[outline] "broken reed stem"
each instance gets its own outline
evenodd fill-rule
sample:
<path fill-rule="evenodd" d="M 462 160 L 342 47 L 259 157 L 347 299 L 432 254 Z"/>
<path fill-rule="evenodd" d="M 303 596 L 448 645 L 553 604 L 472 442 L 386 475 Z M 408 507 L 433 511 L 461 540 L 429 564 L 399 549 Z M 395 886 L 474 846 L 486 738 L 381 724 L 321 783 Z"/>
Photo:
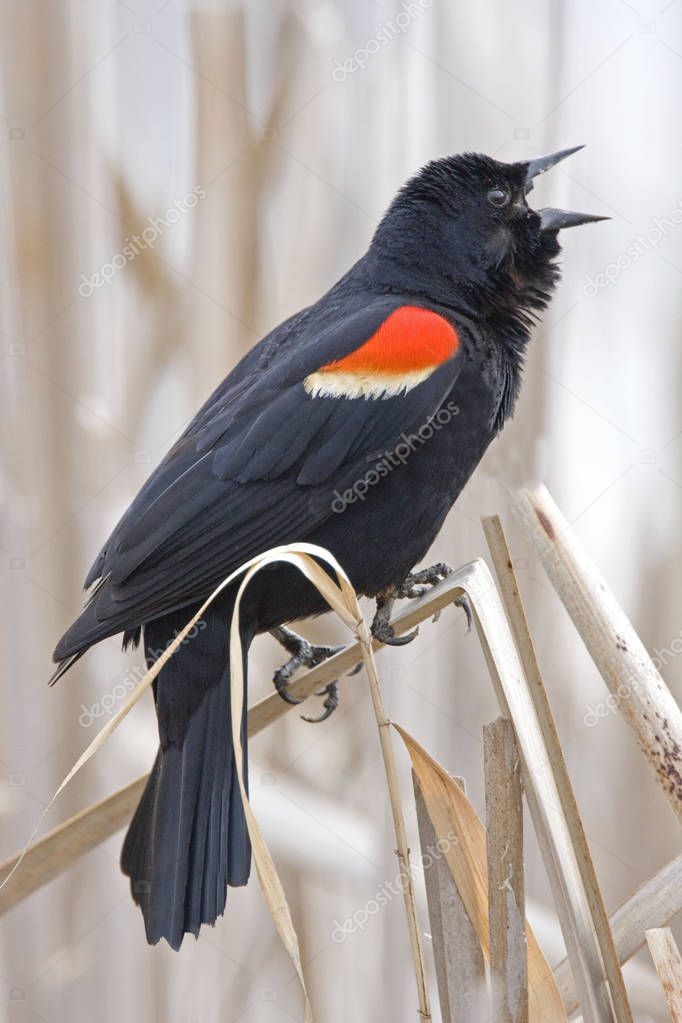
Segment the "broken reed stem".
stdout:
<path fill-rule="evenodd" d="M 389 794 L 397 847 L 396 852 L 403 880 L 403 891 L 418 993 L 420 1019 L 431 1022 L 431 1017 L 423 951 L 417 915 L 416 900 L 410 862 L 410 852 L 407 841 L 399 784 L 390 734 L 390 722 L 386 719 L 372 648 L 372 638 L 363 620 L 357 632 L 368 677 L 371 697 L 377 723 Z"/>
<path fill-rule="evenodd" d="M 682 1023 L 682 959 L 670 928 L 646 930 L 646 938 L 653 961 L 660 979 L 666 1001 L 673 1023 Z"/>
<path fill-rule="evenodd" d="M 511 720 L 501 717 L 483 728 L 488 880 L 488 899 L 492 1016 L 496 1023 L 529 1023 L 529 1003 L 525 907 L 523 849 L 523 812 L 519 754 Z"/>
<path fill-rule="evenodd" d="M 483 527 L 498 583 L 501 597 L 528 683 L 529 690 L 544 738 L 561 805 L 575 854 L 582 884 L 581 900 L 586 904 L 599 953 L 603 973 L 608 981 L 615 1019 L 621 1023 L 631 1023 L 632 1017 L 609 922 L 563 753 L 554 718 L 541 674 L 504 531 L 498 515 L 483 519 Z"/>
<path fill-rule="evenodd" d="M 526 797 L 552 890 L 559 919 L 579 989 L 584 1023 L 602 1023 L 613 1019 L 597 943 L 582 884 L 576 851 L 572 844 L 567 820 L 562 809 L 557 780 L 553 772 L 544 733 L 500 597 L 487 563 L 480 561 L 466 588 L 474 611 L 474 618 L 485 658 L 502 713 L 513 721 L 522 764 L 522 775 Z"/>
<path fill-rule="evenodd" d="M 435 827 L 429 815 L 423 791 L 413 767 L 412 776 L 429 917 L 442 1023 L 486 1023 L 490 1018 L 483 951 L 475 929 L 468 915 L 462 898 L 441 848 Z M 455 782 L 466 796 L 466 786 L 463 778 L 453 778 Z"/>
<path fill-rule="evenodd" d="M 509 494 L 510 502 L 526 535 L 530 538 L 549 578 L 615 701 L 617 708 L 634 732 L 638 741 L 675 813 L 682 821 L 682 711 L 664 682 L 635 630 L 601 575 L 545 487 Z"/>

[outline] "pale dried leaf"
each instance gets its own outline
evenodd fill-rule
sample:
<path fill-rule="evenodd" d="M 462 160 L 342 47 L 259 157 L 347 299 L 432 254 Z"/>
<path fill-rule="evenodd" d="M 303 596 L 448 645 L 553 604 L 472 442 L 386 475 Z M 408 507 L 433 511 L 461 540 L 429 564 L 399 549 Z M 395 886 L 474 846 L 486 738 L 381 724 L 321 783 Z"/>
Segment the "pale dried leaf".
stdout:
<path fill-rule="evenodd" d="M 480 942 L 485 956 L 489 959 L 489 945 L 486 835 L 485 829 L 475 810 L 455 781 L 402 727 L 394 723 L 407 748 L 423 794 L 428 813 L 443 849 L 443 853 Z M 526 924 L 528 948 L 528 975 L 530 1002 L 530 1020 L 534 1023 L 566 1023 L 568 1018 L 551 970 L 530 927 Z M 456 842 L 450 838 L 454 832 Z"/>

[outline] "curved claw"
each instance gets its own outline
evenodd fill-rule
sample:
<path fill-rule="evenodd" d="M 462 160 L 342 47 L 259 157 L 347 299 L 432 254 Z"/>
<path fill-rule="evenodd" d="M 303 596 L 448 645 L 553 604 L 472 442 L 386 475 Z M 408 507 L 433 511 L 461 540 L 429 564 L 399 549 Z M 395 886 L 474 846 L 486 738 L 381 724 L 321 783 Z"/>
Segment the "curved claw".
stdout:
<path fill-rule="evenodd" d="M 408 642 L 412 642 L 413 639 L 416 639 L 419 634 L 419 628 L 418 626 L 410 632 L 406 632 L 405 635 L 399 636 L 386 636 L 381 638 L 381 642 L 386 644 L 384 645 L 388 647 L 407 647 Z"/>
<path fill-rule="evenodd" d="M 288 691 L 291 680 L 298 668 L 302 666 L 312 668 L 322 663 L 330 657 L 342 650 L 344 646 L 315 646 L 285 626 L 279 626 L 270 630 L 273 637 L 292 655 L 286 663 L 276 670 L 273 676 L 273 683 L 278 694 L 283 700 L 291 705 L 298 705 L 304 701 L 290 695 Z"/>
<path fill-rule="evenodd" d="M 467 594 L 465 592 L 461 597 L 454 601 L 455 605 L 461 608 L 465 614 L 467 622 L 467 634 L 471 633 L 473 621 L 473 611 L 471 603 Z"/>
<path fill-rule="evenodd" d="M 400 636 L 390 635 L 387 633 L 375 636 L 382 644 L 397 647 L 407 645 L 415 639 L 419 633 L 419 628 L 415 627 L 412 631 Z"/>
<path fill-rule="evenodd" d="M 288 686 L 289 684 L 286 678 L 282 677 L 281 669 L 276 671 L 273 677 L 273 682 L 276 690 L 280 698 L 291 705 L 297 705 L 303 702 L 303 700 L 292 696 L 288 691 Z"/>
<path fill-rule="evenodd" d="M 338 706 L 339 700 L 337 681 L 333 681 L 321 691 L 315 695 L 321 696 L 325 694 L 328 694 L 323 704 L 324 710 L 322 714 L 317 717 L 312 717 L 301 714 L 301 719 L 308 723 L 319 723 L 329 718 Z"/>

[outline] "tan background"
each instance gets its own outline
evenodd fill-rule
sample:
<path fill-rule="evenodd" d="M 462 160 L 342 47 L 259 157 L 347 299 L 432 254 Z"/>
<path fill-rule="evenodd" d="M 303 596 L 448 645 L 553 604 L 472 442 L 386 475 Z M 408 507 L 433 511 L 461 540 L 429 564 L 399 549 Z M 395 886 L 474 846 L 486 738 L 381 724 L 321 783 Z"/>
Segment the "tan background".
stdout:
<path fill-rule="evenodd" d="M 566 235 L 563 284 L 532 344 L 518 414 L 454 509 L 432 555 L 456 565 L 484 552 L 479 516 L 505 507 L 499 484 L 543 477 L 618 594 L 650 650 L 670 648 L 662 673 L 680 695 L 682 436 L 679 323 L 682 226 L 652 223 L 682 208 L 679 114 L 682 68 L 680 0 L 447 3 L 413 4 L 405 31 L 383 46 L 371 41 L 404 8 L 382 1 L 218 4 L 5 0 L 0 5 L 0 288 L 0 370 L 3 418 L 2 629 L 2 714 L 0 794 L 3 856 L 22 844 L 59 780 L 96 731 L 83 712 L 116 690 L 139 657 L 123 658 L 114 639 L 94 651 L 53 691 L 46 688 L 52 645 L 79 609 L 81 579 L 108 531 L 194 410 L 240 355 L 278 321 L 315 298 L 363 252 L 382 210 L 405 177 L 431 157 L 473 148 L 510 160 L 584 142 L 588 148 L 544 180 L 536 201 L 610 214 L 612 222 Z M 313 1000 L 323 1021 L 414 1019 L 415 1000 L 402 907 L 397 899 L 343 943 L 332 942 L 333 927 L 362 907 L 396 871 L 378 746 L 364 680 L 358 675 L 344 689 L 340 711 L 323 726 L 304 725 L 295 713 L 253 742 L 251 774 L 255 806 L 285 881 L 300 934 Z M 255 1023 L 301 1019 L 300 997 L 255 885 L 231 895 L 226 917 L 179 953 L 145 946 L 141 919 L 118 868 L 120 834 L 2 920 L 0 999 L 7 1019 Z M 611 909 L 677 850 L 672 816 L 618 715 L 585 725 L 606 692 L 529 549 L 513 531 L 514 554 L 606 903 Z M 497 711 L 476 640 L 466 635 L 461 614 L 449 611 L 409 648 L 380 655 L 389 710 L 454 773 L 465 775 L 478 809 L 482 799 L 481 728 Z M 149 768 L 156 743 L 151 699 L 146 699 L 48 815 L 51 826 Z M 207 197 L 88 298 L 78 286 L 120 252 L 125 240 L 199 185 Z M 543 868 L 529 825 L 527 883 L 532 916 L 552 962 L 562 954 Z M 628 976 L 640 1020 L 666 1018 L 643 956 Z M 264 638 L 253 649 L 251 697 L 266 693 L 278 650 Z M 335 623 L 323 621 L 307 630 L 316 639 L 343 638 Z M 585 284 L 613 263 L 615 282 L 597 290 Z M 647 234 L 648 250 L 637 260 L 626 254 L 633 237 Z"/>

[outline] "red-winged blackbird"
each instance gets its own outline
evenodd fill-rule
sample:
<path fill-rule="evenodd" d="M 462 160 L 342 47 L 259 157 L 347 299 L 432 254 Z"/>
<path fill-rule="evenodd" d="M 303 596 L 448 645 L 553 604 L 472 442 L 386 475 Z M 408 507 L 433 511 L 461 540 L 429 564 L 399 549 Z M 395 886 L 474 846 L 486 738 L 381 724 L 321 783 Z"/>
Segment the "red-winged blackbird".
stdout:
<path fill-rule="evenodd" d="M 329 549 L 343 565 L 358 592 L 387 602 L 426 554 L 446 516 L 488 446 L 513 411 L 531 327 L 558 280 L 558 229 L 604 218 L 550 209 L 532 211 L 525 202 L 534 178 L 573 151 L 509 165 L 472 153 L 431 162 L 404 185 L 381 221 L 366 253 L 319 301 L 288 319 L 257 344 L 221 383 L 138 494 L 98 556 L 85 582 L 93 591 L 82 613 L 56 646 L 57 678 L 97 641 L 123 631 L 125 645 L 143 638 L 147 663 L 152 662 L 221 580 L 252 556 L 276 545 L 308 540 Z M 231 753 L 228 632 L 234 587 L 207 611 L 193 639 L 181 646 L 154 683 L 160 745 L 150 778 L 123 845 L 122 864 L 152 943 L 164 936 L 173 948 L 224 912 L 227 885 L 245 885 L 250 870 L 250 846 Z M 245 652 L 256 634 L 271 629 L 300 662 L 310 663 L 327 653 L 300 645 L 283 623 L 324 612 L 326 606 L 313 588 L 292 568 L 278 567 L 254 578 L 242 604 L 241 629 Z M 277 679 L 283 695 L 290 664 Z M 391 638 L 383 616 L 381 637 Z"/>

